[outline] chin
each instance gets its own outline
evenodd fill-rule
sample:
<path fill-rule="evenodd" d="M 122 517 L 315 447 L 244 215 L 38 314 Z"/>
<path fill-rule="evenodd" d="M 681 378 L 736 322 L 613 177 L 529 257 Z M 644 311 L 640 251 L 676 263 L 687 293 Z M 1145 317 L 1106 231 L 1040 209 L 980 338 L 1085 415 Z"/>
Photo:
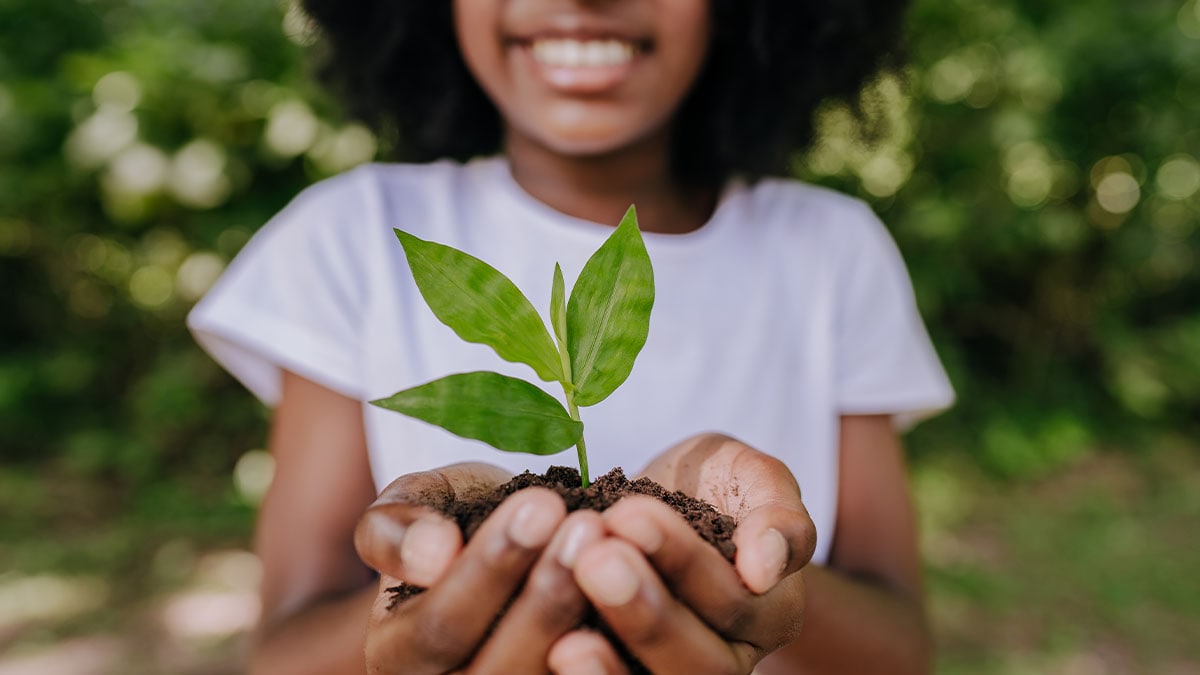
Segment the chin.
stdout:
<path fill-rule="evenodd" d="M 584 158 L 598 157 L 613 154 L 626 145 L 607 138 L 583 137 L 585 138 L 561 138 L 549 139 L 543 143 L 546 147 L 557 154 L 567 157 Z"/>
<path fill-rule="evenodd" d="M 575 120 L 570 123 L 547 123 L 540 126 L 536 139 L 544 147 L 564 156 L 591 157 L 611 154 L 636 144 L 638 137 L 628 125 L 614 124 L 612 120 Z"/>

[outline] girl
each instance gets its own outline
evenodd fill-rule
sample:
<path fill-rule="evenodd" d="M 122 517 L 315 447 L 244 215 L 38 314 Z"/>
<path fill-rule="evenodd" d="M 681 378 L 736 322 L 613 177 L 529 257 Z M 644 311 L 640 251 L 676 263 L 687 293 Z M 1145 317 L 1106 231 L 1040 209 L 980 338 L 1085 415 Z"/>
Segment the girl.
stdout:
<path fill-rule="evenodd" d="M 259 518 L 257 548 L 264 566 L 262 622 L 252 672 L 265 673 L 624 672 L 615 646 L 596 634 L 570 631 L 589 606 L 604 616 L 622 647 L 658 673 L 921 673 L 930 667 L 912 511 L 895 424 L 947 407 L 953 396 L 920 321 L 902 263 L 884 228 L 861 201 L 778 177 L 809 138 L 812 109 L 827 96 L 852 97 L 895 42 L 904 1 L 813 3 L 783 0 L 308 0 L 328 46 L 327 74 L 351 103 L 413 163 L 363 167 L 310 188 L 258 234 L 189 319 L 199 341 L 274 410 L 270 445 L 278 466 Z M 480 345 L 462 343 L 425 308 L 391 228 L 470 251 L 502 270 L 545 309 L 555 260 L 572 279 L 631 202 L 636 204 L 656 273 L 657 299 L 647 344 L 627 384 L 585 416 L 596 473 L 619 464 L 713 502 L 737 520 L 737 563 L 731 567 L 661 503 L 629 499 L 604 514 L 572 513 L 550 492 L 529 489 L 508 500 L 464 547 L 456 528 L 430 507 L 555 461 L 501 454 L 362 402 L 450 373 L 482 369 L 527 376 Z M 401 580 L 430 589 L 389 612 L 385 589 Z"/>

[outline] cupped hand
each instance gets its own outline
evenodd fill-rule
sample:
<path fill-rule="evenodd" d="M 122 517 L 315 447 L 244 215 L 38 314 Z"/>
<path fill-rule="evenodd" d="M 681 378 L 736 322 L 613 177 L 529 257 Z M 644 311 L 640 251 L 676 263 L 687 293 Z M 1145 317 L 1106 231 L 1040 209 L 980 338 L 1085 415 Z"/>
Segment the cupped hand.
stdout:
<path fill-rule="evenodd" d="M 701 539 L 677 513 L 660 501 L 645 497 L 626 498 L 602 514 L 608 537 L 584 547 L 574 566 L 574 579 L 626 648 L 654 673 L 749 673 L 764 656 L 794 639 L 800 631 L 805 603 L 804 582 L 799 570 L 809 562 L 815 547 L 815 528 L 801 500 L 796 480 L 781 462 L 729 437 L 709 434 L 687 440 L 657 457 L 643 473 L 671 490 L 679 490 L 709 502 L 735 519 L 734 542 L 738 548 L 734 566 L 729 564 L 716 549 Z M 625 672 L 612 646 L 596 635 L 574 631 L 556 642 L 549 656 L 551 669 L 560 674 L 595 672 L 584 668 L 598 665 L 613 675 Z"/>
<path fill-rule="evenodd" d="M 546 489 L 524 489 L 505 500 L 464 546 L 458 526 L 438 510 L 447 503 L 487 492 L 511 478 L 504 470 L 486 464 L 465 464 L 404 476 L 389 485 L 359 523 L 355 543 L 361 558 L 381 574 L 380 589 L 367 627 L 367 671 L 374 674 L 497 673 L 545 673 L 550 647 L 580 621 L 588 603 L 572 580 L 570 568 L 581 549 L 605 536 L 600 514 L 582 511 L 567 517 L 561 497 Z M 390 609 L 391 596 L 386 589 L 400 582 L 427 587 L 426 591 Z"/>

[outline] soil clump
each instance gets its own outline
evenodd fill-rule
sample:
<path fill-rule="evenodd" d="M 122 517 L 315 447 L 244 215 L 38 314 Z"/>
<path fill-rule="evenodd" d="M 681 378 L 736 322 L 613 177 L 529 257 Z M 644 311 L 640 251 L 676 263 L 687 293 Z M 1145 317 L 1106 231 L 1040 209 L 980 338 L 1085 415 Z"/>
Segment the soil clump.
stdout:
<path fill-rule="evenodd" d="M 735 523 L 732 518 L 719 512 L 711 504 L 677 491 L 672 492 L 648 478 L 629 480 L 619 466 L 598 478 L 587 488 L 582 488 L 579 471 L 568 467 L 554 466 L 544 474 L 536 474 L 526 471 L 491 492 L 473 500 L 448 501 L 438 509 L 456 521 L 466 542 L 506 497 L 520 490 L 531 487 L 543 487 L 554 491 L 563 498 L 568 512 L 589 509 L 602 512 L 627 495 L 644 495 L 659 499 L 680 513 L 696 532 L 732 563 L 736 552 L 732 539 Z M 648 672 L 624 651 L 595 611 L 590 611 L 582 622 L 582 627 L 592 628 L 605 634 L 618 649 L 635 674 Z M 392 595 L 391 609 L 405 600 L 423 592 L 424 588 L 406 584 L 386 588 Z"/>

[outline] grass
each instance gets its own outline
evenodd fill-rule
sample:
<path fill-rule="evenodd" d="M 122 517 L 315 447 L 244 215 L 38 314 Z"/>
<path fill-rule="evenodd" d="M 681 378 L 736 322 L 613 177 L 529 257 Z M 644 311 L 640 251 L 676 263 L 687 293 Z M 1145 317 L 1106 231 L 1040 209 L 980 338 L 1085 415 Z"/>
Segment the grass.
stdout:
<path fill-rule="evenodd" d="M 1096 454 L 1034 482 L 997 482 L 962 461 L 927 460 L 915 468 L 913 478 L 922 517 L 931 613 L 940 645 L 938 672 L 943 675 L 1038 674 L 1096 675 L 1200 672 L 1200 645 L 1191 637 L 1200 615 L 1200 552 L 1195 533 L 1200 517 L 1200 452 L 1184 446 L 1142 454 Z M 0 521 L 0 540 L 16 543 L 0 548 L 0 665 L 0 675 L 9 672 L 79 674 L 129 673 L 136 654 L 139 673 L 235 673 L 245 634 L 246 613 L 223 608 L 242 608 L 253 592 L 253 559 L 230 552 L 248 546 L 254 509 L 242 502 L 230 483 L 164 485 L 130 496 L 88 481 L 0 471 L 0 511 L 12 515 Z M 211 607 L 216 627 L 171 627 L 172 607 Z M 109 659 L 109 669 L 98 668 L 98 657 L 79 659 L 89 648 Z M 144 644 L 160 645 L 147 659 Z"/>
<path fill-rule="evenodd" d="M 1200 612 L 1200 546 L 1196 545 L 1196 523 L 1200 522 L 1200 460 L 1194 451 L 1164 450 L 1143 456 L 1097 455 L 1035 483 L 994 484 L 962 467 L 922 466 L 915 475 L 923 515 L 932 613 L 940 643 L 940 674 L 1060 673 L 1179 673 L 1200 671 L 1200 648 L 1192 635 Z"/>

